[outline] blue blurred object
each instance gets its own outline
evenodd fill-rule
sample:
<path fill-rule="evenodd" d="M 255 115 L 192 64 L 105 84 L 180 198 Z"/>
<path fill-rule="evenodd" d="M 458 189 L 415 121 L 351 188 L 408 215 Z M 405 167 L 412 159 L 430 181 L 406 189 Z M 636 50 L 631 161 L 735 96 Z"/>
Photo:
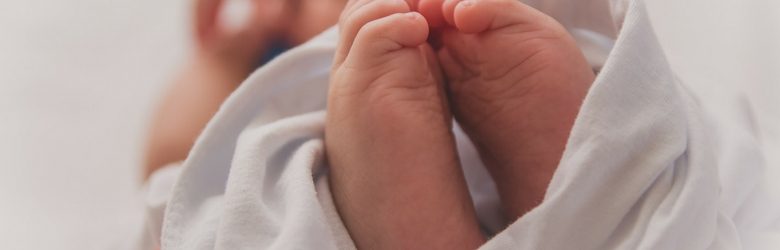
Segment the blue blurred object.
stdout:
<path fill-rule="evenodd" d="M 286 51 L 292 47 L 286 42 L 282 40 L 274 40 L 270 45 L 267 51 L 260 59 L 257 65 L 257 67 L 263 66 L 265 64 L 269 62 Z"/>

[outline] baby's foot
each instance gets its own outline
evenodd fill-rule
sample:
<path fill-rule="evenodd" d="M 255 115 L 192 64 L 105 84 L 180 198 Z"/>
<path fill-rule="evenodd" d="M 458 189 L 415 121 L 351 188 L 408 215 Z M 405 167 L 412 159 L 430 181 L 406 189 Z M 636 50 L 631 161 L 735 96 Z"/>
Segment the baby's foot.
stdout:
<path fill-rule="evenodd" d="M 408 4 L 402 0 L 359 0 L 350 2 L 342 15 L 340 40 L 331 75 L 325 141 L 330 168 L 331 186 L 339 212 L 358 249 L 410 249 L 414 248 L 439 249 L 476 248 L 482 241 L 473 208 L 457 158 L 451 127 L 451 116 L 448 111 L 439 71 L 433 51 L 426 43 L 428 24 L 419 13 L 411 12 Z"/>
<path fill-rule="evenodd" d="M 564 150 L 572 125 L 588 89 L 595 77 L 575 42 L 561 25 L 550 17 L 516 0 L 445 0 L 424 0 L 420 3 L 421 11 L 431 19 L 442 18 L 452 28 L 445 28 L 442 35 L 443 48 L 437 52 L 448 81 L 454 114 L 479 149 L 482 159 L 495 179 L 508 214 L 515 219 L 540 203 Z M 431 10 L 431 6 L 437 6 L 441 8 L 441 14 Z"/>

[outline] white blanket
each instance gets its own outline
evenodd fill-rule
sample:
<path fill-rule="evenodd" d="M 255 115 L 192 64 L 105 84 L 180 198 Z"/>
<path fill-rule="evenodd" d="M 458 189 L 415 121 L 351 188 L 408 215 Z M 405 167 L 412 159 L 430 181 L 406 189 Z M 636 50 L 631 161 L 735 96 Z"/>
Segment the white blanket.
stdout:
<path fill-rule="evenodd" d="M 622 1 L 578 1 L 604 4 L 612 22 L 584 22 L 570 16 L 572 6 L 566 7 L 566 1 L 546 1 L 550 4 L 531 3 L 562 21 L 577 38 L 591 63 L 600 72 L 587 97 L 574 126 L 565 152 L 542 204 L 515 222 L 506 222 L 499 215 L 497 194 L 472 145 L 460 130 L 455 131 L 460 156 L 481 225 L 491 237 L 483 249 L 741 249 L 748 234 L 743 229 L 745 214 L 760 211 L 742 205 L 750 198 L 756 200 L 753 185 L 740 185 L 759 178 L 762 165 L 759 154 L 748 145 L 735 152 L 724 144 L 719 127 L 710 125 L 703 111 L 670 69 L 657 42 L 643 5 L 639 0 L 626 7 Z M 336 41 L 336 30 L 330 30 L 308 43 L 290 51 L 253 74 L 225 104 L 200 137 L 182 168 L 170 170 L 153 179 L 152 188 L 172 179 L 178 180 L 172 188 L 162 188 L 150 203 L 150 225 L 153 231 L 161 229 L 162 249 L 350 249 L 354 247 L 333 205 L 328 188 L 322 143 L 328 75 Z M 728 159 L 753 159 L 749 162 L 724 162 L 723 151 L 731 152 Z M 778 239 L 763 237 L 764 243 Z"/>

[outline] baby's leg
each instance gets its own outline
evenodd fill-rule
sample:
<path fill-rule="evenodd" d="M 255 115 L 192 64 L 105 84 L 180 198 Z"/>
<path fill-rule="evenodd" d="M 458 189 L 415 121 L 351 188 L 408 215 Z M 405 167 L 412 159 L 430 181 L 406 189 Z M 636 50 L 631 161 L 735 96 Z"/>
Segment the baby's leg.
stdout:
<path fill-rule="evenodd" d="M 154 171 L 168 164 L 184 160 L 200 132 L 218 109 L 221 104 L 248 74 L 247 72 L 239 71 L 234 68 L 226 67 L 210 60 L 196 59 L 183 71 L 165 94 L 163 101 L 156 112 L 149 134 L 145 167 L 143 175 L 144 179 L 148 178 Z"/>
<path fill-rule="evenodd" d="M 412 12 L 404 0 L 360 0 L 349 2 L 341 20 L 341 38 L 331 77 L 325 140 L 330 169 L 331 185 L 338 210 L 358 249 L 474 249 L 483 242 L 456 153 L 453 135 L 450 129 L 451 123 L 438 70 L 435 66 L 433 52 L 425 43 L 428 33 L 428 25 L 420 14 Z"/>
<path fill-rule="evenodd" d="M 274 39 L 276 30 L 281 29 L 280 20 L 288 20 L 287 3 L 276 1 L 258 1 L 247 25 L 236 31 L 227 30 L 221 22 L 219 16 L 225 0 L 197 0 L 194 9 L 195 44 L 193 54 L 184 68 L 169 88 L 153 119 L 149 135 L 144 173 L 144 178 L 148 178 L 154 171 L 168 164 L 184 160 L 197 137 L 221 104 L 255 68 L 258 60 L 267 49 L 268 43 Z"/>
<path fill-rule="evenodd" d="M 270 46 L 274 40 L 290 40 L 292 46 L 302 43 L 333 24 L 346 0 L 253 1 L 254 5 L 246 23 L 237 30 L 233 30 L 219 22 L 225 0 L 195 0 L 194 21 L 196 46 L 190 61 L 167 92 L 153 119 L 147 146 L 145 167 L 143 175 L 145 179 L 158 169 L 168 164 L 184 160 L 197 137 L 221 104 L 250 73 L 256 69 L 261 59 L 268 59 Z"/>

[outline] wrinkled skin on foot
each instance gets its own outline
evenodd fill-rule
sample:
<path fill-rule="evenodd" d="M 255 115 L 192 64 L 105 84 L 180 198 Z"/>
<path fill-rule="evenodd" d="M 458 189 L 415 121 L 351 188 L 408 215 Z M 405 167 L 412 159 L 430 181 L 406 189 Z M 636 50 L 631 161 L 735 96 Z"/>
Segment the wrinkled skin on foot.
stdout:
<path fill-rule="evenodd" d="M 540 203 L 565 147 L 568 136 L 580 106 L 595 76 L 575 41 L 559 23 L 552 18 L 516 0 L 421 0 L 419 4 L 420 11 L 433 24 L 441 30 L 441 48 L 436 52 L 444 72 L 451 101 L 452 112 L 479 150 L 483 161 L 495 179 L 503 202 L 509 216 L 515 219 Z"/>
<path fill-rule="evenodd" d="M 454 140 L 451 130 L 451 119 L 436 55 L 426 42 L 430 27 L 422 15 L 411 11 L 413 6 L 402 0 L 356 0 L 348 2 L 340 21 L 340 39 L 331 74 L 325 141 L 330 171 L 331 188 L 337 208 L 355 244 L 361 249 L 448 249 L 477 248 L 483 240 L 480 233 L 456 153 Z"/>

